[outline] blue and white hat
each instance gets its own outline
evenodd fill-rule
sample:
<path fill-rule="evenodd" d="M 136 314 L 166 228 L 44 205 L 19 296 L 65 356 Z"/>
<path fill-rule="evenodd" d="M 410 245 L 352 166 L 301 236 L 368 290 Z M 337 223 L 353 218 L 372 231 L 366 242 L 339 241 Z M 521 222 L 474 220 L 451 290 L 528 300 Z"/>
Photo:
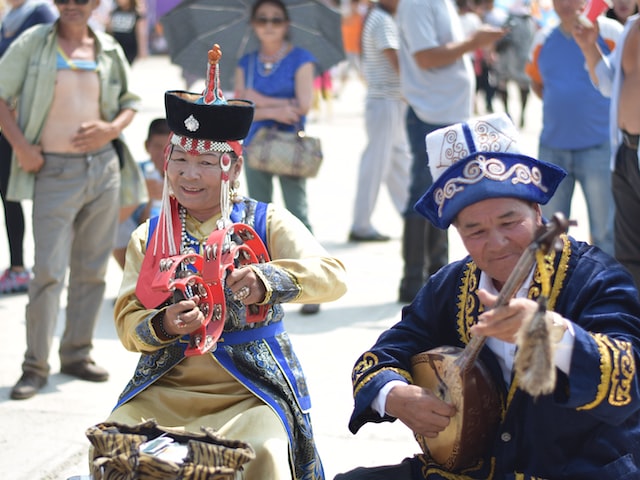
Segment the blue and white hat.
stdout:
<path fill-rule="evenodd" d="M 465 123 L 455 124 L 435 131 L 427 135 L 426 142 L 430 169 L 434 183 L 415 205 L 415 210 L 427 218 L 437 227 L 446 229 L 462 209 L 479 201 L 491 198 L 517 198 L 541 204 L 547 203 L 566 174 L 564 170 L 555 165 L 521 154 L 518 143 L 518 131 L 508 116 L 504 112 L 475 118 Z"/>

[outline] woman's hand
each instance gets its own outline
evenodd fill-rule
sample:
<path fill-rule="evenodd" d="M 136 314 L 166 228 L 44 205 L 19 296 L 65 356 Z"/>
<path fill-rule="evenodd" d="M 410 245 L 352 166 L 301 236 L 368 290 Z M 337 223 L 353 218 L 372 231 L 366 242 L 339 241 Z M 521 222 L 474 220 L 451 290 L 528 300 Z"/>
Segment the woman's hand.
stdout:
<path fill-rule="evenodd" d="M 260 120 L 270 119 L 286 125 L 294 125 L 300 122 L 302 112 L 295 98 L 276 98 L 263 95 L 253 89 L 244 90 L 243 98 L 252 101 L 260 111 L 257 117 Z"/>
<path fill-rule="evenodd" d="M 167 334 L 181 336 L 186 334 L 190 334 L 201 327 L 205 319 L 205 317 L 198 306 L 200 298 L 197 295 L 188 299 L 182 300 L 170 306 L 166 310 L 162 320 L 164 330 Z"/>
<path fill-rule="evenodd" d="M 284 105 L 273 109 L 274 113 L 274 117 L 273 119 L 280 123 L 290 125 L 294 125 L 300 123 L 301 116 L 299 112 L 299 109 L 294 101 L 290 101 L 287 105 Z"/>
<path fill-rule="evenodd" d="M 263 301 L 266 293 L 266 288 L 261 280 L 256 274 L 254 270 L 248 266 L 243 266 L 228 273 L 226 277 L 226 285 L 232 292 L 234 300 L 239 301 L 246 305 L 254 304 Z"/>
<path fill-rule="evenodd" d="M 273 106 L 274 102 L 281 100 L 275 98 L 264 95 L 252 88 L 246 88 L 243 93 L 242 98 L 251 101 L 255 104 L 256 108 Z"/>

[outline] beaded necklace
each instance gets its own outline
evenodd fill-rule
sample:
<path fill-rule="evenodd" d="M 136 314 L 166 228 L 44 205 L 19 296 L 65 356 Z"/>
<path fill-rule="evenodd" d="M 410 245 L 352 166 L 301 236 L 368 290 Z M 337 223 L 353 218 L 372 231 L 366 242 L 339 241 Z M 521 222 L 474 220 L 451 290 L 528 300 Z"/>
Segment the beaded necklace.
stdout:
<path fill-rule="evenodd" d="M 258 53 L 257 60 L 257 64 L 258 70 L 261 76 L 268 76 L 275 72 L 278 68 L 281 62 L 284 58 L 288 49 L 288 43 L 284 41 L 279 50 L 273 55 L 267 55 L 261 52 Z"/>
<path fill-rule="evenodd" d="M 183 206 L 179 206 L 179 215 L 181 223 L 181 250 L 183 254 L 191 249 L 192 250 L 198 251 L 200 246 L 200 241 L 199 241 L 187 233 L 186 224 L 186 210 Z"/>

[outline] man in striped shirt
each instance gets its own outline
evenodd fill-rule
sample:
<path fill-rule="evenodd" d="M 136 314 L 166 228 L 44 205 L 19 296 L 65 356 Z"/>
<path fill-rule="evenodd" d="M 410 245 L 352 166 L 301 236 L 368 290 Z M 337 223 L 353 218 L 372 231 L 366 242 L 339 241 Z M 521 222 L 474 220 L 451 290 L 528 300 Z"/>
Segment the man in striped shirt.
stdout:
<path fill-rule="evenodd" d="M 381 184 L 385 182 L 395 208 L 401 214 L 405 208 L 408 197 L 409 173 L 411 158 L 404 122 L 407 107 L 401 96 L 397 50 L 399 46 L 397 27 L 393 18 L 399 0 L 379 0 L 368 12 L 365 19 L 362 36 L 362 71 L 367 83 L 367 89 L 365 112 L 365 125 L 368 138 L 368 142 L 360 161 L 353 217 L 349 240 L 355 242 L 378 241 L 388 241 L 389 237 L 380 233 L 373 227 L 371 220 Z"/>

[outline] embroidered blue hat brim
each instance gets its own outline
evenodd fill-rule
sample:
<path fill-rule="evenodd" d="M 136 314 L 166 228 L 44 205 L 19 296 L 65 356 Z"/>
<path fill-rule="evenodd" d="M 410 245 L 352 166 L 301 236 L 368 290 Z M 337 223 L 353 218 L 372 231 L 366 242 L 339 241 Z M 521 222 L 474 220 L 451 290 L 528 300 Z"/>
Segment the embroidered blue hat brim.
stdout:
<path fill-rule="evenodd" d="M 516 198 L 541 204 L 547 203 L 566 174 L 564 170 L 555 165 L 520 154 L 495 152 L 477 152 L 451 165 L 433 184 L 414 206 L 416 211 L 427 218 L 436 226 L 442 229 L 448 228 L 459 212 L 466 207 L 480 201 L 492 198 Z"/>

